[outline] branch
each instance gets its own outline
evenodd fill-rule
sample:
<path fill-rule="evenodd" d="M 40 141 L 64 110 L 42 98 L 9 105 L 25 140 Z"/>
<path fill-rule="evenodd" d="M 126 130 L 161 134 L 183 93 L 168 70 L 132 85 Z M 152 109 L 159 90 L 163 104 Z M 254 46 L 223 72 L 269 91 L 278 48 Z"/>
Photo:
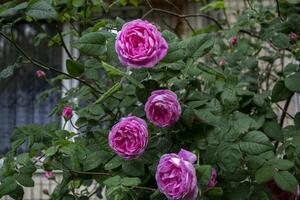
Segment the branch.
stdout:
<path fill-rule="evenodd" d="M 214 22 L 219 28 L 219 29 L 223 30 L 223 28 L 221 24 L 214 18 L 208 15 L 204 14 L 197 13 L 193 14 L 183 15 L 179 14 L 169 11 L 157 8 L 153 8 L 151 5 L 151 9 L 141 18 L 143 19 L 148 15 L 151 13 L 155 11 L 158 12 L 164 13 L 170 15 L 180 18 L 184 18 L 197 17 L 202 17 Z M 145 1 L 149 2 L 147 0 Z"/>
<path fill-rule="evenodd" d="M 57 73 L 62 74 L 70 78 L 77 80 L 83 84 L 87 86 L 95 92 L 102 94 L 101 93 L 100 91 L 99 91 L 89 83 L 86 80 L 76 77 L 64 72 L 52 67 L 48 66 L 47 66 L 43 64 L 26 54 L 24 50 L 16 43 L 10 38 L 4 34 L 4 33 L 0 31 L 0 35 L 2 36 L 11 43 L 12 43 L 17 50 L 30 62 L 38 67 L 42 68 L 43 69 L 52 71 Z M 94 93 L 92 94 L 96 97 L 98 96 Z"/>
<path fill-rule="evenodd" d="M 284 122 L 287 112 L 290 102 L 293 96 L 293 94 L 291 94 L 287 100 L 284 106 L 282 116 L 281 114 L 280 122 L 280 126 L 283 127 Z"/>
<path fill-rule="evenodd" d="M 65 43 L 61 32 L 60 31 L 58 32 L 61 42 L 62 46 L 66 52 L 68 54 L 69 58 L 73 60 L 73 58 Z"/>

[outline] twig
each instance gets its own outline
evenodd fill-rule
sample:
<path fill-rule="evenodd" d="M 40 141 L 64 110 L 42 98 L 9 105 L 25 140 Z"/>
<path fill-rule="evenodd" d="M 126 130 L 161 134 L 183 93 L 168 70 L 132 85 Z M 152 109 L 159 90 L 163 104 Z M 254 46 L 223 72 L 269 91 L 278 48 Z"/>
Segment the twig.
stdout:
<path fill-rule="evenodd" d="M 62 46 L 68 55 L 70 59 L 71 58 L 73 61 L 73 58 L 65 43 L 61 32 L 58 32 L 61 42 Z"/>
<path fill-rule="evenodd" d="M 279 1 L 277 0 L 275 0 L 276 5 L 276 9 L 278 16 L 279 17 L 282 22 L 283 20 L 283 19 L 281 15 Z"/>
<path fill-rule="evenodd" d="M 153 7 L 142 17 L 143 19 L 152 12 L 154 12 L 154 11 L 163 13 L 178 17 L 179 18 L 183 18 L 198 17 L 202 17 L 214 22 L 219 28 L 219 29 L 223 30 L 223 28 L 221 24 L 214 18 L 208 15 L 204 14 L 196 13 L 194 14 L 182 15 L 169 11 L 157 8 L 153 8 Z"/>
<path fill-rule="evenodd" d="M 283 112 L 280 119 L 280 126 L 283 127 L 284 121 L 287 113 L 287 109 L 288 109 L 290 103 L 293 96 L 293 94 L 291 94 L 288 99 L 287 99 L 283 109 Z"/>
<path fill-rule="evenodd" d="M 180 14 L 183 14 L 182 10 L 181 10 L 172 2 L 168 0 L 165 0 L 165 1 L 175 8 Z M 188 20 L 189 19 L 183 18 L 186 23 L 191 30 L 194 35 L 196 32 Z"/>
<path fill-rule="evenodd" d="M 277 103 L 274 104 L 283 112 L 287 112 L 285 113 L 292 119 L 294 119 L 294 117 L 286 111 Z"/>
<path fill-rule="evenodd" d="M 86 80 L 76 77 L 64 72 L 52 67 L 48 66 L 45 65 L 27 55 L 23 49 L 16 43 L 13 41 L 7 36 L 2 32 L 0 30 L 0 35 L 2 36 L 14 45 L 15 47 L 28 61 L 37 66 L 44 69 L 56 72 L 57 73 L 62 74 L 70 78 L 72 78 L 79 81 L 87 86 L 95 92 L 102 94 L 101 93 L 100 91 L 99 91 L 89 83 Z M 98 97 L 97 94 L 93 93 L 93 94 L 96 98 Z"/>

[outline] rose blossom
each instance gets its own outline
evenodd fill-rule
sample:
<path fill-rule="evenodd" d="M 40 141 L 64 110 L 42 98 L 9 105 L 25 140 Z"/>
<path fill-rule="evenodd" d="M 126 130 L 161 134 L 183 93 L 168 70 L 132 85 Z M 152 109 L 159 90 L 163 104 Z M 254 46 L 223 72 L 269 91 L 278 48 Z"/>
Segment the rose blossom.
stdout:
<path fill-rule="evenodd" d="M 62 114 L 65 119 L 66 120 L 67 120 L 71 119 L 73 115 L 73 111 L 71 107 L 67 106 L 65 108 L 64 106 L 63 113 Z"/>
<path fill-rule="evenodd" d="M 54 179 L 55 177 L 52 171 L 45 171 L 45 172 L 44 176 L 48 179 Z"/>
<path fill-rule="evenodd" d="M 289 38 L 290 42 L 294 42 L 297 41 L 298 37 L 298 35 L 296 33 L 292 32 L 289 34 Z"/>
<path fill-rule="evenodd" d="M 41 70 L 37 70 L 36 72 L 36 76 L 39 78 L 43 77 L 47 74 L 45 72 Z"/>
<path fill-rule="evenodd" d="M 123 118 L 116 124 L 112 128 L 109 134 L 109 138 L 108 139 L 110 147 L 121 157 L 127 160 L 130 159 L 139 157 L 144 151 L 147 145 L 148 141 L 148 133 L 147 126 L 146 122 L 142 119 L 134 116 L 128 116 L 130 117 Z"/>
<path fill-rule="evenodd" d="M 236 45 L 238 42 L 238 38 L 235 36 L 233 36 L 230 40 L 231 45 Z"/>
<path fill-rule="evenodd" d="M 212 188 L 215 187 L 216 183 L 217 185 L 217 172 L 215 168 L 212 168 L 210 181 L 209 182 L 207 186 L 208 188 Z"/>
<path fill-rule="evenodd" d="M 175 93 L 169 90 L 157 90 L 152 92 L 145 105 L 145 110 L 148 120 L 154 124 L 155 125 L 161 127 L 167 127 L 172 125 L 176 123 L 178 120 L 181 114 L 181 108 L 180 104 L 177 99 L 177 97 Z"/>
<path fill-rule="evenodd" d="M 274 181 L 270 181 L 267 185 L 271 192 L 272 192 L 274 199 L 275 200 L 297 200 L 300 194 L 300 188 L 298 184 L 297 186 L 297 191 L 296 189 L 295 193 L 291 193 L 284 191 L 278 187 Z"/>
<path fill-rule="evenodd" d="M 123 25 L 122 30 L 118 34 L 116 39 L 115 48 L 119 58 L 120 62 L 124 65 L 134 68 L 148 68 L 152 67 L 158 63 L 166 55 L 168 48 L 168 44 L 154 25 L 146 21 L 141 20 L 137 19 L 139 20 L 134 20 Z"/>
<path fill-rule="evenodd" d="M 160 159 L 159 163 L 157 167 L 156 176 L 155 176 L 159 190 L 164 194 L 170 199 L 175 200 L 194 200 L 197 198 L 198 190 L 196 173 L 193 164 L 196 160 L 196 156 L 192 153 L 186 150 L 183 149 L 177 154 L 172 153 L 163 155 Z"/>

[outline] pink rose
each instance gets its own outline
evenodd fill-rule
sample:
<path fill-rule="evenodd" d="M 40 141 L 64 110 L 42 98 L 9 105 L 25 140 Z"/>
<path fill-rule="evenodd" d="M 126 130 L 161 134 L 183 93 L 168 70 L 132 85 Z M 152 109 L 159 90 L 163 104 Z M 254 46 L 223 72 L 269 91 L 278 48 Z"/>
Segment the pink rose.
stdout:
<path fill-rule="evenodd" d="M 230 40 L 231 45 L 233 45 L 233 46 L 237 44 L 238 42 L 238 38 L 235 36 L 233 36 Z"/>
<path fill-rule="evenodd" d="M 109 138 L 108 139 L 110 147 L 121 157 L 127 160 L 139 157 L 144 151 L 147 145 L 148 141 L 148 133 L 147 126 L 146 122 L 142 119 L 134 116 L 128 116 L 130 117 L 123 118 L 116 124 L 112 128 L 109 134 Z"/>
<path fill-rule="evenodd" d="M 65 120 L 67 120 L 71 119 L 73 115 L 73 111 L 71 107 L 67 106 L 63 109 L 62 117 L 63 116 Z"/>
<path fill-rule="evenodd" d="M 45 172 L 44 176 L 48 179 L 54 179 L 55 177 L 52 171 L 45 171 Z"/>
<path fill-rule="evenodd" d="M 168 44 L 154 25 L 146 21 L 141 20 L 137 19 L 139 20 L 134 20 L 123 25 L 122 30 L 118 33 L 115 45 L 116 52 L 118 55 L 120 62 L 124 65 L 134 68 L 148 68 L 152 67 L 158 63 L 167 53 L 168 48 Z"/>
<path fill-rule="evenodd" d="M 207 186 L 208 188 L 212 188 L 215 187 L 216 183 L 217 185 L 217 173 L 216 169 L 212 168 L 211 177 L 211 178 Z"/>
<path fill-rule="evenodd" d="M 181 151 L 177 154 L 171 153 L 173 154 L 166 154 L 161 157 L 159 163 L 157 167 L 156 175 L 156 179 L 158 187 L 161 193 L 165 194 L 167 198 L 175 200 L 194 200 L 197 198 L 198 192 L 197 179 L 195 169 L 193 164 L 196 160 L 196 156 L 192 153 L 181 148 Z"/>
<path fill-rule="evenodd" d="M 45 72 L 41 70 L 37 70 L 36 72 L 36 76 L 39 78 L 43 77 L 47 74 Z"/>
<path fill-rule="evenodd" d="M 177 99 L 177 97 L 175 93 L 169 90 L 157 90 L 152 92 L 145 105 L 145 110 L 148 120 L 154 124 L 155 125 L 161 127 L 167 127 L 172 125 L 176 123 L 180 117 L 181 113 L 181 108 L 180 104 Z"/>

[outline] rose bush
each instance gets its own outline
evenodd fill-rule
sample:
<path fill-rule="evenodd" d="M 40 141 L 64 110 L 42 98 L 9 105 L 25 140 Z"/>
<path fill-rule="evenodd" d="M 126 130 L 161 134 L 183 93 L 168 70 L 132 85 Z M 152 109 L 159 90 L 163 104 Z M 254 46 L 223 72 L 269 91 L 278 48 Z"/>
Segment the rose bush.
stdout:
<path fill-rule="evenodd" d="M 128 20 L 99 18 L 99 12 L 109 17 L 115 5 L 131 3 L 137 1 L 117 1 L 109 5 L 104 1 L 38 1 L 10 1 L 0 6 L 0 35 L 14 46 L 23 57 L 0 72 L 0 79 L 7 78 L 24 65 L 30 63 L 43 72 L 34 74 L 36 78 L 42 77 L 53 87 L 40 94 L 41 101 L 52 93 L 61 92 L 60 81 L 74 79 L 80 83 L 77 88 L 64 88 L 65 95 L 49 114 L 64 118 L 62 127 L 59 121 L 44 125 L 28 125 L 16 128 L 12 134 L 10 151 L 6 154 L 0 172 L 0 197 L 8 195 L 15 199 L 22 199 L 24 194 L 23 187 L 34 187 L 32 176 L 37 169 L 44 170 L 48 179 L 59 182 L 53 191 L 43 190 L 51 199 L 88 199 L 95 195 L 100 196 L 104 192 L 107 199 L 123 200 L 130 199 L 169 199 L 178 200 L 213 199 L 238 200 L 297 199 L 299 195 L 300 157 L 300 114 L 288 111 L 293 96 L 300 91 L 299 62 L 300 58 L 299 25 L 299 0 L 277 1 L 269 6 L 257 1 L 248 1 L 234 24 L 226 19 L 226 7 L 223 1 L 214 1 L 200 8 L 202 13 L 186 15 L 153 7 L 150 0 L 145 2 L 151 9 L 142 17 L 145 18 L 158 11 L 163 17 L 171 15 L 179 20 L 174 30 L 164 30 L 154 23 L 144 19 Z M 70 24 L 70 29 L 62 31 L 58 28 L 55 34 L 48 32 L 41 26 L 41 32 L 34 37 L 35 44 L 46 46 L 50 49 L 56 46 L 62 47 L 69 57 L 66 61 L 66 72 L 45 64 L 24 50 L 14 34 L 14 27 L 23 22 L 37 26 L 42 22 L 54 22 L 58 24 Z M 187 21 L 189 17 L 203 17 L 212 23 L 198 30 Z M 186 22 L 191 31 L 186 38 L 182 38 L 179 27 Z M 52 170 L 61 171 L 62 179 L 54 177 Z M 50 79 L 46 70 L 56 72 L 58 76 Z M 220 20 L 208 15 L 212 11 L 219 13 Z M 65 35 L 75 39 L 70 44 L 66 44 Z M 72 56 L 70 46 L 80 53 Z M 75 131 L 66 130 L 66 124 L 70 125 Z"/>

